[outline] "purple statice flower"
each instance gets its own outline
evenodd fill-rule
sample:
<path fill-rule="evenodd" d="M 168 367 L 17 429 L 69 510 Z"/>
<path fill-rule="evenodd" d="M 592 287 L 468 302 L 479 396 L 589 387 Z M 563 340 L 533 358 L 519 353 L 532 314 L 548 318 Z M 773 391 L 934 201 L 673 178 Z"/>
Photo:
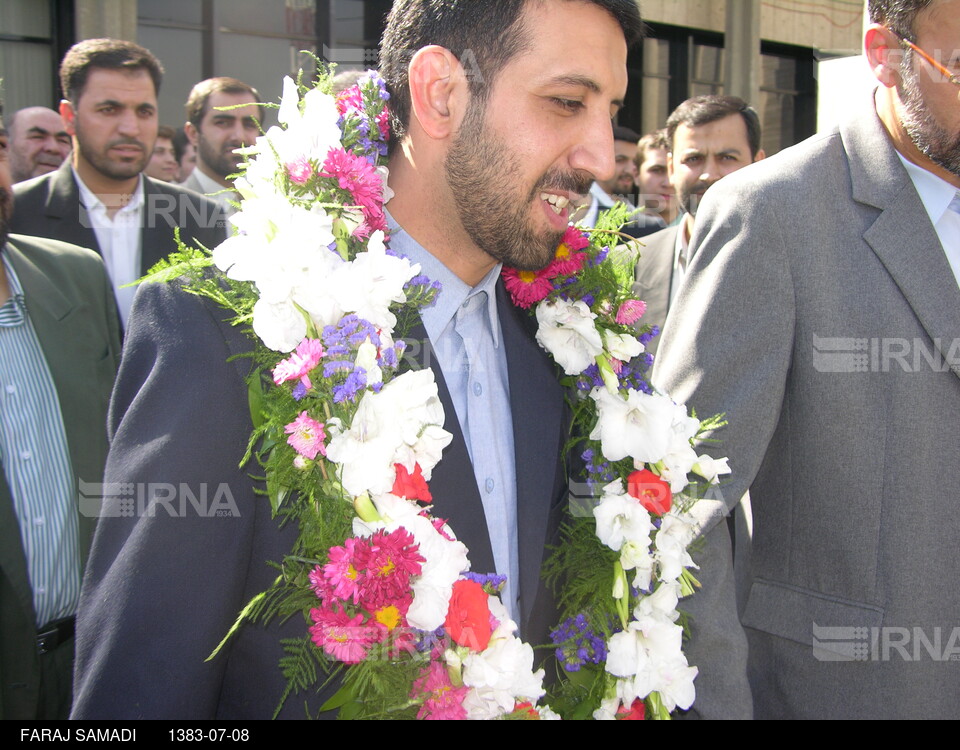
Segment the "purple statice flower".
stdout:
<path fill-rule="evenodd" d="M 573 672 L 579 671 L 584 664 L 602 664 L 606 658 L 607 652 L 604 638 L 590 627 L 586 618 L 582 613 L 573 618 L 569 618 L 550 634 L 550 638 L 557 647 L 555 654 L 566 671 Z"/>
<path fill-rule="evenodd" d="M 292 393 L 295 400 L 299 401 L 305 397 L 307 393 L 308 389 L 302 382 L 298 382 L 293 386 Z"/>
<path fill-rule="evenodd" d="M 358 392 L 366 388 L 366 369 L 356 366 L 343 383 L 333 387 L 333 399 L 334 403 L 341 403 L 345 401 L 354 401 Z"/>
<path fill-rule="evenodd" d="M 653 326 L 649 332 L 641 334 L 638 338 L 641 344 L 645 346 L 655 337 L 661 333 L 661 330 L 659 326 Z"/>
<path fill-rule="evenodd" d="M 488 594 L 496 595 L 501 591 L 507 580 L 506 576 L 494 574 L 481 574 L 468 571 L 462 574 L 463 578 L 480 584 Z"/>
<path fill-rule="evenodd" d="M 354 366 L 352 362 L 344 360 L 335 360 L 324 363 L 323 378 L 331 378 L 338 373 L 346 371 L 349 372 L 353 370 Z"/>

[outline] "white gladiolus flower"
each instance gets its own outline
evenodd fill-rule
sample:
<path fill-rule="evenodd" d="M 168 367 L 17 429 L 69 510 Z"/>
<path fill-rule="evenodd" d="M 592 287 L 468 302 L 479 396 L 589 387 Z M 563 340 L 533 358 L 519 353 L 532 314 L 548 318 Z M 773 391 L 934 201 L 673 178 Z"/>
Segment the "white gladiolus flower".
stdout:
<path fill-rule="evenodd" d="M 596 357 L 603 353 L 603 343 L 594 322 L 596 316 L 583 301 L 571 302 L 564 300 L 557 300 L 539 304 L 536 309 L 538 323 L 537 340 L 543 348 L 551 354 L 567 375 L 577 375 L 594 363 Z"/>

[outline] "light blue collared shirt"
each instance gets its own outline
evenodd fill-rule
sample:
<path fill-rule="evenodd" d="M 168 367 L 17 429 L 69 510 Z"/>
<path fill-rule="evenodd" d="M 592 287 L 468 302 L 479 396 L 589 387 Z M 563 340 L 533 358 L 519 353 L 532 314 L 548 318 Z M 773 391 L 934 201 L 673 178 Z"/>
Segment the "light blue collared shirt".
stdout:
<path fill-rule="evenodd" d="M 514 620 L 518 621 L 518 585 L 519 573 L 515 452 L 506 353 L 503 346 L 495 293 L 501 267 L 497 264 L 476 287 L 471 288 L 411 237 L 390 217 L 391 250 L 404 255 L 421 266 L 421 273 L 443 286 L 433 306 L 421 311 L 421 317 L 450 393 L 472 464 L 484 511 L 498 574 L 507 576 L 507 583 L 501 598 Z"/>
<path fill-rule="evenodd" d="M 5 255 L 3 261 L 11 297 L 0 308 L 0 459 L 12 495 L 27 564 L 38 628 L 54 620 L 75 614 L 80 590 L 78 499 L 58 397 L 46 359 L 27 311 L 31 300 L 24 300 L 21 284 Z"/>

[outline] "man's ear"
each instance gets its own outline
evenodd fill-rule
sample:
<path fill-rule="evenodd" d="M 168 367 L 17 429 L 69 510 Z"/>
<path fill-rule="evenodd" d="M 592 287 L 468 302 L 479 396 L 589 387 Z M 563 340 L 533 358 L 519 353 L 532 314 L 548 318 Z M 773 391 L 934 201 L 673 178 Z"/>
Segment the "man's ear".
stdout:
<path fill-rule="evenodd" d="M 864 40 L 865 54 L 874 75 L 883 86 L 890 88 L 900 85 L 901 79 L 899 69 L 903 54 L 899 40 L 893 32 L 881 25 L 873 24 L 866 31 Z"/>
<path fill-rule="evenodd" d="M 71 136 L 75 136 L 75 122 L 76 114 L 73 106 L 71 102 L 65 99 L 60 101 L 59 108 L 59 113 L 65 125 L 65 131 Z"/>
<path fill-rule="evenodd" d="M 187 121 L 184 126 L 184 132 L 190 143 L 196 148 L 198 147 L 199 132 L 192 122 Z"/>
<path fill-rule="evenodd" d="M 458 127 L 469 95 L 462 67 L 457 57 L 443 46 L 431 45 L 417 51 L 409 63 L 409 81 L 411 100 L 411 119 L 415 119 L 420 128 L 428 137 L 439 140 L 449 137 Z"/>
<path fill-rule="evenodd" d="M 766 158 L 765 150 L 760 148 L 754 158 L 754 163 L 762 160 Z"/>

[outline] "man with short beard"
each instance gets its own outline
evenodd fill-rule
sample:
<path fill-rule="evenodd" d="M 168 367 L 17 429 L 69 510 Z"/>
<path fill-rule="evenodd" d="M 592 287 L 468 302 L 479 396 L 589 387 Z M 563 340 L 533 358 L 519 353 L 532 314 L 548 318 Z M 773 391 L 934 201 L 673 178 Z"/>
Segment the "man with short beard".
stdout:
<path fill-rule="evenodd" d="M 91 251 L 59 242 L 8 233 L 11 202 L 7 134 L 0 119 L 0 551 L 0 718 L 21 720 L 66 719 L 70 709 L 74 644 L 74 629 L 82 572 L 94 530 L 97 509 L 85 506 L 77 488 L 85 481 L 99 485 L 107 452 L 106 408 L 120 355 L 119 328 L 112 291 L 101 260 Z"/>
<path fill-rule="evenodd" d="M 880 86 L 836 132 L 821 135 L 720 182 L 703 199 L 690 244 L 697 250 L 666 329 L 653 381 L 702 414 L 725 412 L 730 425 L 716 434 L 734 472 L 722 493 L 732 506 L 749 488 L 753 517 L 752 560 L 737 560 L 744 592 L 740 616 L 749 647 L 748 672 L 756 716 L 766 718 L 955 718 L 960 705 L 958 552 L 960 471 L 960 233 L 960 0 L 870 0 L 864 49 Z M 694 596 L 689 609 L 703 629 L 730 637 L 736 604 L 703 612 Z M 701 673 L 713 668 L 713 658 L 700 658 Z M 749 539 L 737 536 L 738 559 Z M 723 523 L 707 536 L 728 534 Z"/>
<path fill-rule="evenodd" d="M 162 65 L 149 51 L 131 42 L 109 39 L 88 39 L 73 46 L 66 54 L 60 66 L 61 87 L 66 98 L 60 103 L 60 113 L 73 142 L 73 155 L 56 172 L 16 185 L 14 191 L 17 207 L 11 231 L 56 239 L 96 250 L 103 258 L 114 288 L 122 321 L 126 325 L 136 287 L 126 287 L 177 247 L 173 231 L 179 227 L 182 241 L 214 247 L 225 238 L 225 219 L 217 204 L 190 191 L 141 175 L 152 154 L 158 128 L 157 95 L 162 78 Z"/>
<path fill-rule="evenodd" d="M 761 127 L 758 113 L 738 96 L 703 95 L 689 99 L 677 107 L 667 120 L 666 135 L 669 146 L 667 157 L 667 174 L 683 213 L 679 222 L 645 238 L 635 269 L 635 293 L 648 304 L 643 323 L 663 329 L 671 305 L 676 298 L 691 258 L 690 239 L 699 204 L 708 189 L 726 176 L 766 157 L 761 145 Z M 646 351 L 656 355 L 662 337 L 654 337 Z"/>
<path fill-rule="evenodd" d="M 260 133 L 264 113 L 258 92 L 252 87 L 238 80 L 227 77 L 217 77 L 197 83 L 189 94 L 186 106 L 185 134 L 196 150 L 197 160 L 194 170 L 181 184 L 187 188 L 209 196 L 219 203 L 227 215 L 234 213 L 239 196 L 233 189 L 232 175 L 236 174 L 244 158 L 235 150 L 253 144 Z"/>
<path fill-rule="evenodd" d="M 569 416 L 554 364 L 533 338 L 534 319 L 510 303 L 500 279 L 502 265 L 539 270 L 551 261 L 568 224 L 571 203 L 595 180 L 613 176 L 612 118 L 622 104 L 627 84 L 626 52 L 643 27 L 635 0 L 472 0 L 468 2 L 396 0 L 388 20 L 380 58 L 392 115 L 390 250 L 407 256 L 443 288 L 408 338 L 408 350 L 433 370 L 452 441 L 429 481 L 435 515 L 446 519 L 470 551 L 472 570 L 507 575 L 503 601 L 528 642 L 544 644 L 555 621 L 554 601 L 539 578 L 546 548 L 555 541 L 567 493 L 563 459 Z M 83 595 L 79 627 L 77 718 L 269 718 L 284 693 L 281 638 L 303 638 L 306 626 L 298 616 L 265 625 L 245 622 L 214 660 L 207 659 L 251 597 L 267 589 L 277 572 L 265 563 L 288 554 L 296 529 L 279 529 L 260 487 L 238 465 L 252 431 L 246 382 L 250 341 L 223 320 L 224 312 L 166 284 L 142 290 L 111 411 L 114 436 L 106 476 L 109 483 L 175 482 L 231 488 L 240 513 L 232 517 L 112 517 L 102 519 Z M 318 694 L 294 693 L 283 704 L 280 717 L 315 716 L 336 685 Z"/>

